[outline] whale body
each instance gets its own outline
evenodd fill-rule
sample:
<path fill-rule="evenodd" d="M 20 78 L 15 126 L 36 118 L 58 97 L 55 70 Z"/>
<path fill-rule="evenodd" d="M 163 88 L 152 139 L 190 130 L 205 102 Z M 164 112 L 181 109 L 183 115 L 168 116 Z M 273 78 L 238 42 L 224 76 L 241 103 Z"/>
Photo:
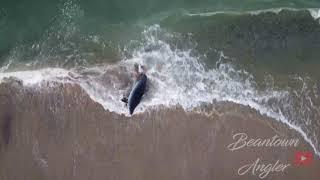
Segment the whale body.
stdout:
<path fill-rule="evenodd" d="M 144 74 L 142 74 L 140 78 L 134 85 L 130 93 L 128 100 L 128 104 L 130 115 L 132 115 L 136 107 L 137 107 L 141 100 L 143 95 L 144 95 L 146 88 L 147 80 L 147 76 Z"/>

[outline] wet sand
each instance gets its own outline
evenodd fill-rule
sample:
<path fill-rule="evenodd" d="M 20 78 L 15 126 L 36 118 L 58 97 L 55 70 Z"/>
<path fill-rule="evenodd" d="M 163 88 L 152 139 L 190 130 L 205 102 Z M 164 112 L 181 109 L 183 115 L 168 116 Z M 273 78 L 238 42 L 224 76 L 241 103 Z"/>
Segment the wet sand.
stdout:
<path fill-rule="evenodd" d="M 266 164 L 270 163 L 275 164 L 278 159 L 280 163 L 291 165 L 282 172 L 272 172 L 263 179 L 299 180 L 303 179 L 316 180 L 320 178 L 319 170 L 320 166 L 319 158 L 313 153 L 315 159 L 311 165 L 298 166 L 293 163 L 297 151 L 313 151 L 309 144 L 305 142 L 299 134 L 285 125 L 267 117 L 261 115 L 251 108 L 227 102 L 214 103 L 191 112 L 185 112 L 181 107 L 168 108 L 162 107 L 129 117 L 106 111 L 101 105 L 91 100 L 87 94 L 76 85 L 66 84 L 55 84 L 49 88 L 39 89 L 26 88 L 11 80 L 9 83 L 0 84 L 0 180 L 33 179 L 63 180 L 102 179 L 126 180 L 130 179 L 144 180 L 176 180 L 215 179 L 228 180 L 235 179 L 252 180 L 259 179 L 259 173 L 253 175 L 251 170 L 242 176 L 238 175 L 238 169 L 247 164 L 252 163 L 259 159 Z M 229 150 L 227 146 L 236 141 L 232 137 L 237 133 L 245 133 L 252 138 L 270 138 L 277 135 L 281 138 L 287 139 L 298 138 L 299 142 L 298 147 L 247 147 L 234 151 Z"/>

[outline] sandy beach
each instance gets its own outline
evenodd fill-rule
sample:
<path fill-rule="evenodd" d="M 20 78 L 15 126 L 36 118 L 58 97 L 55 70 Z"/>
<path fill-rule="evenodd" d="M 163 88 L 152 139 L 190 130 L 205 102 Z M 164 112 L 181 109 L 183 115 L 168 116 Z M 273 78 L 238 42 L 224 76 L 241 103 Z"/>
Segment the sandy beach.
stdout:
<path fill-rule="evenodd" d="M 246 179 L 299 180 L 303 179 L 314 180 L 319 179 L 320 162 L 310 146 L 299 134 L 284 124 L 277 121 L 261 115 L 251 108 L 229 102 L 216 102 L 188 112 L 179 107 L 169 109 L 158 107 L 130 117 L 109 112 L 103 109 L 101 105 L 91 100 L 88 96 L 79 86 L 70 84 L 57 84 L 45 90 L 25 88 L 15 80 L 0 84 L 0 149 L 0 179 L 6 180 L 23 179 L 79 180 L 84 179 L 146 179 L 162 180 L 213 179 Z M 238 133 L 247 134 L 247 139 L 266 139 L 276 136 L 280 139 L 298 139 L 298 144 L 287 147 L 280 147 L 254 146 L 250 143 L 236 150 L 229 150 L 230 144 L 237 142 L 234 136 Z M 309 165 L 298 165 L 294 163 L 295 155 L 298 151 L 314 153 L 314 161 Z M 269 165 L 269 170 L 251 166 L 256 162 L 260 165 Z"/>

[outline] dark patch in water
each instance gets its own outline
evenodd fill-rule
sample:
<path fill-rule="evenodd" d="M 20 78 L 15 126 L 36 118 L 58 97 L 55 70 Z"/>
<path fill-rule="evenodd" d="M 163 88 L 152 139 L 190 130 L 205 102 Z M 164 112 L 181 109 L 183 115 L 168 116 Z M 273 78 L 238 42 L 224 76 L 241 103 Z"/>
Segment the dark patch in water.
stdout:
<path fill-rule="evenodd" d="M 269 71 L 272 73 L 294 74 L 294 73 L 315 75 L 319 77 L 317 70 L 313 67 L 319 66 L 318 60 L 320 55 L 318 50 L 320 47 L 320 23 L 312 17 L 309 11 L 305 10 L 298 11 L 282 10 L 279 13 L 265 12 L 255 15 L 246 13 L 240 14 L 235 14 L 223 13 L 210 16 L 187 16 L 179 18 L 170 17 L 164 20 L 161 25 L 184 34 L 192 34 L 192 38 L 197 44 L 197 48 L 201 53 L 206 53 L 208 60 L 208 64 L 215 64 L 218 60 L 216 51 L 223 51 L 226 56 L 235 58 L 238 63 L 252 73 Z"/>

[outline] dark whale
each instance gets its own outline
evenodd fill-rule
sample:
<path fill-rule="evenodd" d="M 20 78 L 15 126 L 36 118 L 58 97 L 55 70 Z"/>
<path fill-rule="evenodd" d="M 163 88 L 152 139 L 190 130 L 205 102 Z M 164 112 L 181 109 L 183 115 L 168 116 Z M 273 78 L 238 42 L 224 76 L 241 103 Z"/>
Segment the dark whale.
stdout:
<path fill-rule="evenodd" d="M 145 93 L 147 81 L 147 76 L 144 74 L 142 74 L 140 78 L 134 85 L 131 92 L 130 93 L 128 100 L 128 104 L 130 115 L 132 115 L 136 107 L 137 107 L 141 100 L 144 93 Z"/>

